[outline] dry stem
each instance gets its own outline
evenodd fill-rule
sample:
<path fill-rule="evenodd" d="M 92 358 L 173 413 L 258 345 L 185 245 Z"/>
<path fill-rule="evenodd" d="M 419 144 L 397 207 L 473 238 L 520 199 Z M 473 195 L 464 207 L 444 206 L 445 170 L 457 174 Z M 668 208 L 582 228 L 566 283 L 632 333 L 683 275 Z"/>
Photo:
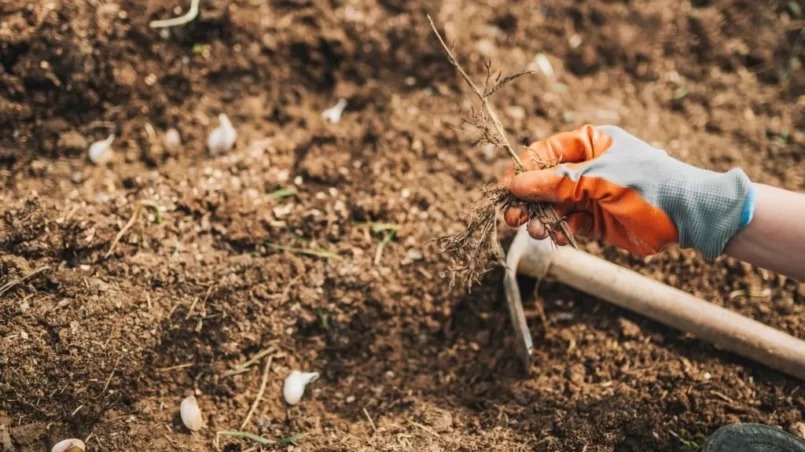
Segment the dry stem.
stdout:
<path fill-rule="evenodd" d="M 0 296 L 3 295 L 14 287 L 22 283 L 43 272 L 49 270 L 50 266 L 43 266 L 20 278 L 19 279 L 8 282 L 0 287 Z"/>
<path fill-rule="evenodd" d="M 489 117 L 501 139 L 503 145 L 509 154 L 514 163 L 518 173 L 525 170 L 521 160 L 509 143 L 504 129 L 496 114 L 489 104 L 488 99 L 489 95 L 516 77 L 507 77 L 508 80 L 504 79 L 504 83 L 500 83 L 494 89 L 488 90 L 489 94 L 485 95 L 474 83 L 458 62 L 436 28 L 429 14 L 427 17 L 433 30 L 446 53 L 450 62 L 459 72 L 466 82 L 481 101 L 487 116 Z"/>
<path fill-rule="evenodd" d="M 365 407 L 363 408 L 363 412 L 368 420 L 372 428 L 373 432 L 377 432 L 377 429 L 374 422 L 373 421 Z"/>
<path fill-rule="evenodd" d="M 464 232 L 439 238 L 443 246 L 442 250 L 463 263 L 450 269 L 452 286 L 457 274 L 464 274 L 469 286 L 487 271 L 482 268 L 482 254 L 485 250 L 498 264 L 505 265 L 505 254 L 497 240 L 497 211 L 520 202 L 507 190 L 499 188 L 484 191 L 484 199 L 471 209 L 468 227 Z M 506 133 L 497 115 L 490 105 L 488 98 L 504 86 L 516 79 L 532 72 L 526 71 L 501 78 L 501 72 L 494 77 L 490 62 L 486 62 L 487 75 L 485 88 L 483 92 L 472 80 L 457 60 L 438 31 L 431 17 L 427 15 L 430 24 L 449 60 L 482 103 L 483 110 L 477 113 L 473 112 L 474 125 L 481 130 L 480 139 L 505 149 L 513 162 L 517 173 L 525 172 L 525 168 L 521 160 L 508 141 Z M 563 232 L 573 247 L 578 246 L 565 221 L 559 217 L 552 205 L 544 203 L 526 204 L 529 221 L 540 221 L 545 227 L 552 239 L 556 240 L 556 225 Z M 488 122 L 492 122 L 493 130 L 488 127 Z M 481 234 L 476 239 L 475 234 Z"/>
<path fill-rule="evenodd" d="M 151 208 L 155 211 L 156 217 L 156 222 L 159 224 L 162 220 L 161 213 L 157 204 L 151 201 L 144 200 L 140 200 L 136 205 L 133 213 L 131 217 L 114 239 L 110 247 L 110 248 L 104 256 L 104 258 L 108 258 L 112 253 L 120 240 L 133 225 L 142 209 L 146 207 Z"/>
<path fill-rule="evenodd" d="M 117 359 L 109 376 L 106 381 L 104 386 L 99 396 L 103 396 L 110 384 L 117 367 L 123 355 L 120 355 Z"/>
<path fill-rule="evenodd" d="M 249 411 L 240 428 L 242 431 L 247 426 L 260 401 L 262 398 L 267 384 L 268 376 L 273 359 L 273 356 L 269 356 L 264 369 L 260 388 L 254 401 Z"/>

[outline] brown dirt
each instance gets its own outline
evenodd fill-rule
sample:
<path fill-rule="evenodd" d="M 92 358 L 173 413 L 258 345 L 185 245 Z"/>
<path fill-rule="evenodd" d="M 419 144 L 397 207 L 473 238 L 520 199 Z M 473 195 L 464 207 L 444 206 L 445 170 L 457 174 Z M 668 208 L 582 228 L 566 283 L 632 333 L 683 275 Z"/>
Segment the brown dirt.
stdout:
<path fill-rule="evenodd" d="M 175 1 L 0 1 L 0 237 L 0 281 L 6 282 L 47 267 L 0 298 L 0 447 L 42 451 L 64 437 L 88 438 L 90 450 L 211 450 L 216 430 L 238 429 L 259 389 L 261 364 L 233 377 L 224 375 L 265 347 L 277 347 L 267 391 L 248 429 L 274 439 L 304 432 L 298 450 L 488 450 L 611 451 L 686 450 L 726 422 L 751 421 L 791 428 L 805 415 L 802 383 L 548 280 L 538 291 L 548 318 L 547 329 L 533 319 L 537 358 L 529 376 L 519 374 L 498 270 L 468 294 L 439 277 L 449 266 L 430 240 L 461 228 L 460 215 L 508 164 L 506 155 L 488 156 L 450 128 L 469 113 L 468 93 L 429 32 L 425 13 L 433 15 L 472 74 L 482 74 L 482 56 L 489 53 L 497 67 L 513 73 L 533 65 L 537 52 L 546 54 L 557 73 L 521 78 L 493 98 L 513 138 L 521 144 L 586 123 L 617 123 L 690 163 L 721 170 L 740 165 L 756 180 L 805 191 L 802 45 L 790 2 L 725 1 L 444 1 L 202 0 L 200 19 L 161 38 L 147 21 L 172 16 Z M 675 250 L 643 260 L 593 242 L 583 245 L 589 251 L 805 339 L 805 286 L 726 258 L 708 264 L 692 252 Z M 237 147 L 225 156 L 209 157 L 204 143 L 220 112 L 228 114 L 240 133 Z M 287 408 L 280 397 L 282 378 L 295 368 L 322 372 L 298 407 Z M 177 415 L 180 399 L 195 391 L 209 426 L 196 435 L 187 433 Z M 107 259 L 103 256 L 141 198 L 154 201 L 164 209 L 161 225 L 144 212 Z M 86 145 L 112 132 L 116 134 L 114 162 L 98 168 L 86 161 Z M 401 226 L 375 266 L 375 251 L 384 235 L 353 224 L 370 221 Z M 342 96 L 350 102 L 340 124 L 325 123 L 319 115 Z M 268 243 L 334 252 L 341 260 L 276 251 Z M 181 130 L 184 146 L 168 150 L 159 139 L 170 126 Z M 270 194 L 297 181 L 297 195 L 273 200 Z M 764 299 L 730 296 L 731 292 L 770 289 Z M 247 450 L 251 444 L 221 439 L 222 450 Z M 159 137 L 149 138 L 147 123 Z"/>

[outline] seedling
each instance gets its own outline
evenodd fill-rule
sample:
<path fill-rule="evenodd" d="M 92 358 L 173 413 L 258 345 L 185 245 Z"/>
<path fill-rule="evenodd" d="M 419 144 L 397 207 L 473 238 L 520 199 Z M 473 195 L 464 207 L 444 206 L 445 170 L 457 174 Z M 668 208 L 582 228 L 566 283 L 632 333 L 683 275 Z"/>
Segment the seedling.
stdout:
<path fill-rule="evenodd" d="M 472 206 L 467 216 L 468 227 L 460 233 L 443 236 L 438 239 L 442 249 L 454 262 L 448 272 L 450 276 L 450 286 L 454 284 L 457 277 L 462 277 L 469 287 L 489 270 L 485 265 L 490 259 L 505 268 L 505 253 L 497 239 L 497 212 L 510 206 L 524 204 L 503 187 L 484 189 L 481 200 Z M 480 132 L 480 140 L 506 150 L 514 165 L 517 173 L 525 172 L 525 168 L 521 160 L 508 141 L 505 131 L 497 115 L 490 105 L 489 98 L 496 92 L 519 77 L 532 73 L 527 71 L 503 77 L 501 72 L 494 74 L 490 61 L 486 63 L 487 74 L 484 89 L 480 89 L 472 80 L 457 60 L 439 33 L 429 14 L 428 20 L 448 59 L 481 102 L 482 108 L 480 112 L 473 112 L 473 120 L 464 120 Z M 554 241 L 558 228 L 568 239 L 572 246 L 577 247 L 576 242 L 565 221 L 559 218 L 552 206 L 541 203 L 525 204 L 529 221 L 540 221 Z M 546 162 L 545 167 L 550 165 Z"/>

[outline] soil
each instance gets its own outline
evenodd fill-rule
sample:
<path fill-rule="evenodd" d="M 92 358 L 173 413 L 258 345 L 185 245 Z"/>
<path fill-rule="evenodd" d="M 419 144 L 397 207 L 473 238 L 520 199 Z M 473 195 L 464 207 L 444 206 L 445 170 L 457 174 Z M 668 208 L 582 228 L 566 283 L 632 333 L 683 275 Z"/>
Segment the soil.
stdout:
<path fill-rule="evenodd" d="M 587 2 L 346 0 L 201 0 L 198 19 L 162 34 L 147 23 L 185 12 L 189 1 L 124 0 L 4 0 L 0 12 L 0 282 L 19 281 L 0 294 L 0 450 L 45 451 L 61 438 L 85 438 L 90 451 L 255 450 L 256 442 L 215 436 L 217 431 L 239 429 L 261 385 L 263 363 L 240 367 L 263 349 L 273 351 L 267 388 L 246 430 L 272 439 L 307 434 L 283 449 L 328 451 L 397 450 L 677 451 L 694 449 L 719 426 L 735 422 L 761 422 L 794 431 L 805 415 L 805 391 L 802 382 L 717 349 L 704 342 L 548 280 L 527 303 L 531 312 L 543 307 L 548 320 L 530 319 L 537 352 L 528 376 L 519 371 L 498 269 L 469 291 L 442 278 L 449 264 L 432 239 L 463 228 L 461 214 L 509 164 L 504 153 L 492 155 L 455 130 L 471 110 L 470 94 L 441 51 L 425 17 L 430 13 L 469 72 L 482 78 L 485 55 L 505 74 L 537 67 L 537 54 L 545 55 L 554 70 L 518 79 L 492 98 L 513 140 L 521 145 L 586 123 L 619 125 L 690 163 L 722 171 L 738 165 L 757 181 L 805 191 L 805 83 L 802 2 L 600 0 Z M 673 249 L 642 259 L 596 242 L 584 241 L 585 250 L 805 339 L 805 285 L 727 258 L 708 263 L 690 250 Z M 298 405 L 290 407 L 281 398 L 282 380 L 293 368 L 321 373 Z M 234 150 L 210 156 L 205 138 L 225 112 L 239 132 Z M 181 399 L 192 393 L 198 398 L 207 427 L 191 435 L 177 415 Z M 114 160 L 99 167 L 87 161 L 87 146 L 114 133 Z M 107 258 L 107 251 L 142 199 L 161 206 L 161 218 L 144 208 Z M 349 102 L 340 122 L 332 124 L 320 116 L 341 97 Z M 162 140 L 169 127 L 181 132 L 182 146 L 167 146 Z M 371 222 L 392 224 L 398 231 L 371 229 Z M 504 246 L 514 232 L 501 226 Z M 277 249 L 276 245 L 312 252 L 316 255 Z M 290 188 L 296 193 L 281 198 L 276 191 Z"/>

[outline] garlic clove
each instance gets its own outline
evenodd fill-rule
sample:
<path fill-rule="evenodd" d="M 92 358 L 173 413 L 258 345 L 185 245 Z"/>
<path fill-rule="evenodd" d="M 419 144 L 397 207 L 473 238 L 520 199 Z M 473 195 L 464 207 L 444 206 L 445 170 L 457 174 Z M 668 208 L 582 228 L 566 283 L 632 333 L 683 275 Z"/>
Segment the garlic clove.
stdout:
<path fill-rule="evenodd" d="M 181 146 L 181 138 L 180 134 L 178 130 L 174 128 L 170 128 L 165 134 L 163 138 L 163 143 L 166 148 L 171 150 L 175 150 Z"/>
<path fill-rule="evenodd" d="M 90 161 L 97 165 L 102 165 L 110 161 L 113 156 L 113 150 L 111 145 L 115 138 L 115 134 L 111 134 L 105 139 L 92 143 L 89 149 L 88 154 Z"/>
<path fill-rule="evenodd" d="M 545 75 L 549 77 L 553 76 L 554 72 L 553 66 L 544 53 L 539 53 L 536 57 L 536 63 L 541 72 Z"/>
<path fill-rule="evenodd" d="M 220 125 L 209 134 L 208 139 L 208 147 L 210 152 L 214 155 L 226 152 L 232 149 L 237 139 L 237 133 L 228 117 L 224 114 L 220 114 L 219 119 Z"/>
<path fill-rule="evenodd" d="M 83 452 L 86 450 L 86 446 L 82 440 L 72 438 L 74 439 L 69 439 L 63 440 L 54 445 L 50 452 Z"/>
<path fill-rule="evenodd" d="M 180 407 L 180 413 L 183 424 L 191 431 L 197 431 L 201 429 L 203 425 L 202 415 L 197 401 L 195 397 L 191 395 L 182 401 Z"/>
<path fill-rule="evenodd" d="M 315 372 L 306 373 L 295 370 L 285 379 L 283 387 L 283 395 L 287 403 L 291 405 L 296 405 L 301 399 L 304 393 L 306 385 L 315 381 L 319 378 L 319 373 Z"/>
<path fill-rule="evenodd" d="M 347 101 L 341 97 L 334 106 L 327 109 L 322 112 L 321 117 L 329 121 L 334 124 L 340 122 L 341 116 L 347 105 Z"/>

